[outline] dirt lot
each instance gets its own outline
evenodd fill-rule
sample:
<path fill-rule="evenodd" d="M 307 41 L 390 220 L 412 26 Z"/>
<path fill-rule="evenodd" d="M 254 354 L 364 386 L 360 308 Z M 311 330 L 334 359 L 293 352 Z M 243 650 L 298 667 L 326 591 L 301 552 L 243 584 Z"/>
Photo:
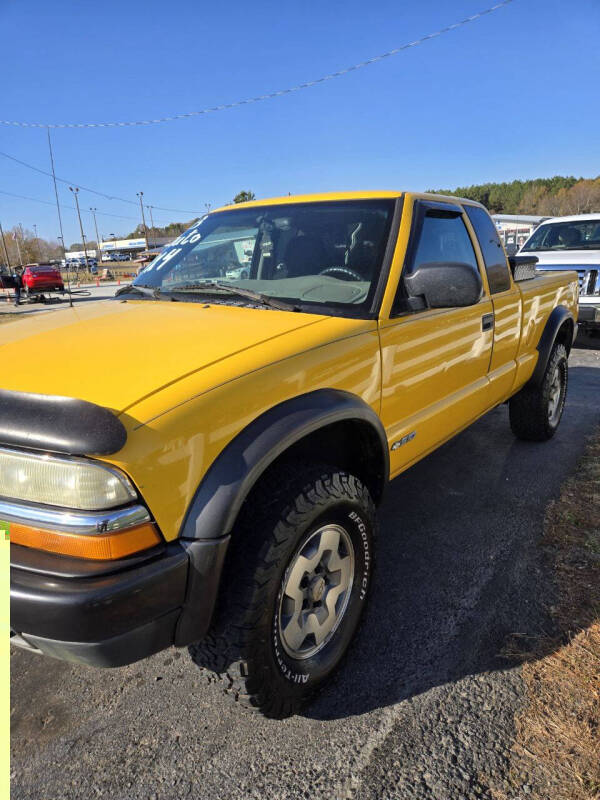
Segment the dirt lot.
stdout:
<path fill-rule="evenodd" d="M 519 658 L 526 658 L 523 673 L 526 691 L 524 707 L 517 717 L 517 734 L 509 772 L 511 782 L 517 790 L 524 785 L 529 786 L 533 797 L 561 800 L 595 800 L 600 797 L 600 427 L 590 441 L 574 476 L 565 483 L 558 499 L 550 503 L 547 511 L 542 542 L 547 570 L 551 575 L 556 598 L 550 608 L 551 627 L 548 633 L 532 640 L 514 636 L 509 643 Z"/>
<path fill-rule="evenodd" d="M 516 791 L 508 776 L 515 731 L 515 714 L 524 710 L 525 692 L 521 664 L 506 660 L 503 650 L 509 634 L 536 637 L 547 633 L 555 598 L 539 545 L 547 506 L 574 470 L 591 432 L 600 421 L 600 352 L 597 339 L 576 348 L 571 356 L 569 396 L 560 432 L 545 445 L 520 442 L 511 437 L 506 407 L 498 408 L 392 483 L 382 510 L 376 588 L 363 630 L 341 672 L 323 695 L 301 715 L 281 723 L 250 715 L 221 695 L 190 662 L 186 652 L 172 650 L 126 668 L 104 671 L 56 662 L 16 650 L 12 654 L 12 800 L 51 798 L 196 798 L 397 798 L 401 800 L 450 800 L 498 797 L 497 790 Z M 524 798 L 531 788 L 516 787 Z"/>

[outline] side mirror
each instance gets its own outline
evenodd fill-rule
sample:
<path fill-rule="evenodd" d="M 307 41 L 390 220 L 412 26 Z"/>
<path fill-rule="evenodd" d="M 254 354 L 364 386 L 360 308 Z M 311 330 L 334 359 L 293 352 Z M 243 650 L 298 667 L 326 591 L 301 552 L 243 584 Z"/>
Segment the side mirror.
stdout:
<path fill-rule="evenodd" d="M 410 274 L 404 277 L 406 289 L 411 297 L 423 297 L 428 308 L 444 308 L 461 307 L 474 305 L 480 300 L 483 290 L 482 280 L 478 270 L 471 264 L 459 262 L 434 262 L 421 264 Z"/>

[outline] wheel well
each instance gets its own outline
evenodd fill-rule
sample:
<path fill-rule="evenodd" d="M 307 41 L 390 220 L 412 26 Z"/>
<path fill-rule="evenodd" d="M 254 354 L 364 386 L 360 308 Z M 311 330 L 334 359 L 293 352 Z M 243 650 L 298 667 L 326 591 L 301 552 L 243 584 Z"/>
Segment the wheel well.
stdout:
<path fill-rule="evenodd" d="M 320 428 L 297 441 L 277 457 L 259 478 L 243 504 L 247 504 L 259 484 L 277 474 L 286 463 L 302 461 L 327 464 L 355 475 L 366 485 L 375 504 L 379 505 L 388 479 L 385 455 L 379 435 L 369 423 L 359 420 L 344 420 Z"/>
<path fill-rule="evenodd" d="M 571 349 L 573 341 L 574 324 L 571 319 L 566 319 L 560 327 L 555 340 L 555 343 L 564 345 L 568 355 Z"/>

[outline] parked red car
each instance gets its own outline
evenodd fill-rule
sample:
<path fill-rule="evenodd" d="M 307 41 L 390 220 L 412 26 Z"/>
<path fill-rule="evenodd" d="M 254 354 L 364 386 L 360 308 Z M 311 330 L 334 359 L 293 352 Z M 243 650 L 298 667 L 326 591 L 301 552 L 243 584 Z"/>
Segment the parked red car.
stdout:
<path fill-rule="evenodd" d="M 64 282 L 58 269 L 54 266 L 50 264 L 30 264 L 23 267 L 22 282 L 23 290 L 26 295 L 37 294 L 54 290 L 60 291 L 64 292 Z"/>

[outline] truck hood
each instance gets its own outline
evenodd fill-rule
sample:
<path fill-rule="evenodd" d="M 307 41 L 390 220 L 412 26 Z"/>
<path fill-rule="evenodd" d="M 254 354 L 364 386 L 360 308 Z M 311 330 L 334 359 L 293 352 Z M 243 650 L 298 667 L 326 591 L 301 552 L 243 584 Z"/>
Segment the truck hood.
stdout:
<path fill-rule="evenodd" d="M 301 351 L 307 327 L 324 326 L 324 339 L 338 337 L 323 323 L 337 321 L 324 316 L 256 308 L 181 302 L 135 301 L 108 301 L 36 315 L 0 327 L 0 362 L 2 366 L 1 389 L 74 397 L 96 403 L 120 413 L 140 400 L 181 379 L 279 337 L 290 337 L 290 349 Z"/>
<path fill-rule="evenodd" d="M 549 266 L 571 268 L 576 268 L 581 267 L 585 269 L 592 265 L 600 265 L 600 250 L 584 250 L 543 251 L 521 251 L 520 255 L 531 255 L 537 257 L 539 266 Z"/>

